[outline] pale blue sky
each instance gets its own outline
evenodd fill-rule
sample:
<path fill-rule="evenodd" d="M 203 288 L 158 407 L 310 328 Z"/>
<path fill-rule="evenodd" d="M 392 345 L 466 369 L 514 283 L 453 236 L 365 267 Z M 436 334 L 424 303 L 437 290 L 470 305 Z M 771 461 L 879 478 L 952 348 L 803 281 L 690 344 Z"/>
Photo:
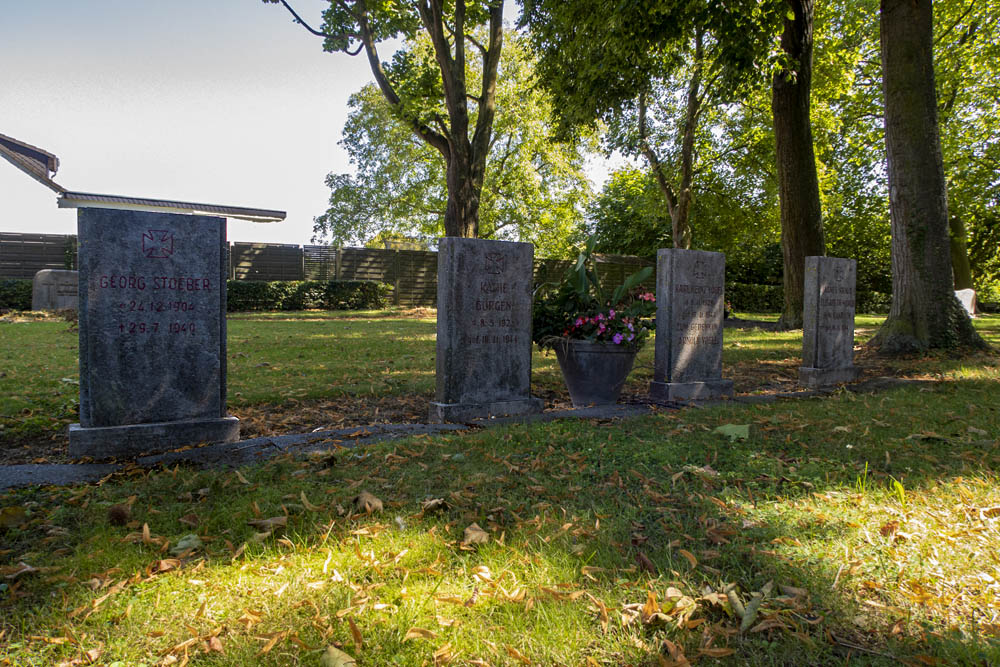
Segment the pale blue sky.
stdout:
<path fill-rule="evenodd" d="M 54 152 L 62 162 L 56 181 L 71 190 L 287 210 L 288 220 L 272 225 L 229 220 L 231 240 L 308 243 L 314 216 L 325 210 L 328 192 L 323 180 L 329 171 L 349 171 L 346 154 L 336 145 L 347 113 L 346 98 L 371 79 L 363 59 L 322 52 L 320 41 L 293 23 L 281 5 L 265 5 L 258 0 L 85 0 L 47 0 L 40 2 L 3 1 L 0 30 L 0 132 Z M 0 231 L 75 234 L 75 210 L 56 208 L 56 195 L 0 160 Z M 306 17 L 316 20 L 325 3 L 320 0 L 296 0 L 294 6 Z"/>

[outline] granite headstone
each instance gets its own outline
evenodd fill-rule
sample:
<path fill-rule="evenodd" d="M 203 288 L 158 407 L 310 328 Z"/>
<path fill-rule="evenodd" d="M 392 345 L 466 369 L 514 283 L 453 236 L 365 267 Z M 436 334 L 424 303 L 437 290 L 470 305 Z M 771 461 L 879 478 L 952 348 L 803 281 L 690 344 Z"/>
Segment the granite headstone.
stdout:
<path fill-rule="evenodd" d="M 79 275 L 80 424 L 70 425 L 70 453 L 74 456 L 123 456 L 205 442 L 229 442 L 239 439 L 239 420 L 226 416 L 226 222 L 223 218 L 125 210 L 81 208 L 78 213 Z"/>
<path fill-rule="evenodd" d="M 78 310 L 78 271 L 45 269 L 36 273 L 33 279 L 32 290 L 32 311 Z"/>
<path fill-rule="evenodd" d="M 532 244 L 451 237 L 444 237 L 439 242 L 436 362 L 436 396 L 430 407 L 430 421 L 466 421 L 494 416 L 528 414 L 542 411 L 542 399 L 530 397 L 533 248 Z"/>
<path fill-rule="evenodd" d="M 657 304 L 654 370 L 654 379 L 650 386 L 650 396 L 660 400 L 700 400 L 721 398 L 733 395 L 733 381 L 722 378 L 722 359 L 724 300 L 725 256 L 721 253 L 679 249 L 662 249 L 658 251 L 656 284 Z"/>
<path fill-rule="evenodd" d="M 811 256 L 805 262 L 803 328 L 803 364 L 799 371 L 800 383 L 811 388 L 853 381 L 858 377 L 860 371 L 853 363 L 856 273 L 856 261 L 851 259 Z"/>

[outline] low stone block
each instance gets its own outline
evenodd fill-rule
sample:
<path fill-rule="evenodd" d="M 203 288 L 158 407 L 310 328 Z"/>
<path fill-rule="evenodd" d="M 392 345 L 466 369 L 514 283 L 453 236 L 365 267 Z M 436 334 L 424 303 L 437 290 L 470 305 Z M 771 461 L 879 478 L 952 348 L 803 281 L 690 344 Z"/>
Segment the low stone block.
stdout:
<path fill-rule="evenodd" d="M 119 457 L 133 457 L 141 454 L 167 450 L 187 445 L 206 443 L 229 443 L 238 441 L 240 430 L 239 421 L 235 416 L 217 419 L 185 420 L 157 423 L 85 428 L 78 424 L 71 424 L 69 430 L 69 454 L 75 458 L 87 456 L 96 459 Z"/>
<path fill-rule="evenodd" d="M 733 396 L 734 391 L 733 380 L 721 379 L 712 381 L 696 382 L 668 383 L 653 381 L 650 385 L 650 396 L 658 400 L 667 401 L 675 401 L 710 400 Z"/>
<path fill-rule="evenodd" d="M 833 385 L 853 382 L 860 377 L 861 370 L 856 366 L 840 368 L 825 368 L 799 367 L 799 383 L 805 386 L 813 389 Z"/>
<path fill-rule="evenodd" d="M 70 270 L 60 270 L 46 269 L 36 273 L 33 279 L 32 290 L 32 311 L 78 310 L 78 272 Z"/>
<path fill-rule="evenodd" d="M 436 358 L 436 397 L 429 410 L 430 421 L 465 421 L 505 414 L 527 414 L 542 410 L 542 402 L 530 396 L 533 248 L 531 244 L 463 238 L 448 237 L 440 239 L 438 262 L 438 296 Z"/>

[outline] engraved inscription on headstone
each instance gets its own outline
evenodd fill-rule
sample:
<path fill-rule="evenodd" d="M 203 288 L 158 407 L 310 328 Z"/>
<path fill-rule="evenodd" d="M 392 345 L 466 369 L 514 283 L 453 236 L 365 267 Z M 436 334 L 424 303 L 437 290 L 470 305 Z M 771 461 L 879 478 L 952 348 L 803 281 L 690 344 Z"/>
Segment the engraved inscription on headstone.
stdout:
<path fill-rule="evenodd" d="M 70 452 L 77 456 L 118 456 L 196 443 L 238 440 L 238 419 L 226 416 L 226 259 L 225 219 L 212 217 L 120 210 L 81 208 L 78 213 L 80 282 L 80 424 L 70 427 Z"/>
<path fill-rule="evenodd" d="M 657 258 L 657 307 L 654 378 L 650 386 L 650 396 L 662 400 L 710 399 L 733 395 L 733 381 L 721 378 L 723 329 L 725 258 L 722 253 L 677 249 L 660 249 Z"/>
<path fill-rule="evenodd" d="M 806 258 L 804 286 L 803 335 L 803 364 L 799 371 L 800 383 L 811 387 L 815 387 L 852 381 L 858 377 L 859 369 L 853 365 L 856 269 L 856 261 L 852 259 L 812 256 Z"/>
<path fill-rule="evenodd" d="M 32 294 L 32 310 L 38 311 L 55 310 L 78 310 L 78 272 L 70 270 L 58 270 L 46 269 L 36 273 L 33 279 Z"/>
<path fill-rule="evenodd" d="M 533 248 L 532 244 L 445 237 L 439 243 L 436 379 L 436 399 L 430 406 L 430 420 L 435 421 L 464 421 L 498 415 L 526 414 L 541 411 L 542 401 L 530 396 L 531 346 L 531 294 L 533 270 Z"/>

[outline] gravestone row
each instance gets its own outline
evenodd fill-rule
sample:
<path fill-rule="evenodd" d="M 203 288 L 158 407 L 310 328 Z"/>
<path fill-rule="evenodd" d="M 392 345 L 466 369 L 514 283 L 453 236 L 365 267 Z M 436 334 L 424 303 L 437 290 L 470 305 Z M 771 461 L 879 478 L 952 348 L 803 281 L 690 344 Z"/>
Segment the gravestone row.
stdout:
<path fill-rule="evenodd" d="M 70 452 L 72 456 L 111 457 L 209 442 L 231 442 L 239 439 L 239 420 L 226 414 L 226 222 L 223 218 L 137 211 L 83 208 L 78 211 L 79 263 L 80 423 L 70 426 Z M 439 247 L 436 394 L 428 412 L 431 421 L 458 421 L 541 412 L 544 402 L 530 395 L 533 248 L 532 244 L 445 237 Z M 655 367 L 650 396 L 664 400 L 708 399 L 731 396 L 734 383 L 721 377 L 725 258 L 721 253 L 668 249 L 658 252 Z M 832 258 L 808 258 L 802 382 L 811 386 L 854 379 L 857 373 L 852 364 L 855 262 Z M 40 286 L 59 284 L 60 275 L 41 278 Z"/>

